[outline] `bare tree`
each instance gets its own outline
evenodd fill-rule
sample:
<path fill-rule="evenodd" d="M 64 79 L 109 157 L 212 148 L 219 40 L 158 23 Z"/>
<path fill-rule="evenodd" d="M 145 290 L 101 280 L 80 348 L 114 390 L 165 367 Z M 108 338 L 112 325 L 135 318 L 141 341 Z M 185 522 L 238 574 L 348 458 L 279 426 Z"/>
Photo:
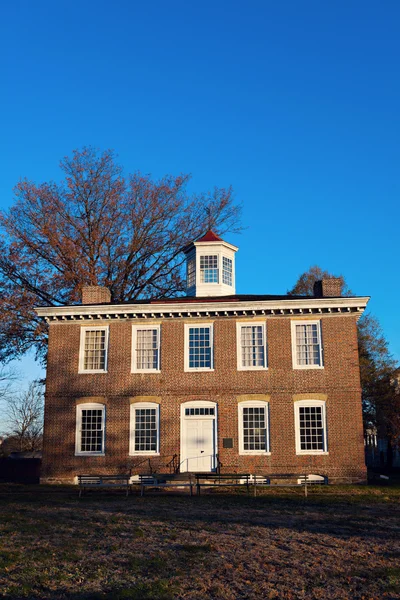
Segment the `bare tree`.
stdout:
<path fill-rule="evenodd" d="M 103 285 L 110 288 L 113 301 L 118 302 L 153 297 L 170 297 L 183 292 L 185 283 L 181 268 L 183 263 L 181 248 L 206 231 L 211 223 L 217 233 L 240 230 L 240 207 L 234 200 L 231 188 L 215 188 L 207 193 L 191 194 L 187 193 L 188 175 L 166 176 L 155 182 L 150 176 L 137 173 L 125 176 L 112 151 L 100 153 L 92 148 L 85 148 L 62 160 L 60 166 L 66 178 L 58 184 L 51 182 L 37 184 L 23 179 L 15 188 L 15 204 L 6 212 L 0 213 L 0 224 L 4 234 L 0 244 L 0 363 L 22 355 L 33 346 L 42 358 L 46 353 L 47 327 L 34 313 L 33 306 L 44 305 L 56 306 L 79 302 L 82 285 Z"/>
<path fill-rule="evenodd" d="M 13 438 L 17 443 L 19 451 L 35 451 L 41 449 L 43 426 L 43 414 L 44 408 L 43 385 L 41 381 L 32 381 L 26 391 L 11 395 L 6 398 L 6 411 L 9 428 L 9 437 Z"/>
<path fill-rule="evenodd" d="M 0 367 L 0 403 L 6 398 L 10 395 L 14 383 L 19 377 L 19 375 L 15 369 L 13 368 Z"/>

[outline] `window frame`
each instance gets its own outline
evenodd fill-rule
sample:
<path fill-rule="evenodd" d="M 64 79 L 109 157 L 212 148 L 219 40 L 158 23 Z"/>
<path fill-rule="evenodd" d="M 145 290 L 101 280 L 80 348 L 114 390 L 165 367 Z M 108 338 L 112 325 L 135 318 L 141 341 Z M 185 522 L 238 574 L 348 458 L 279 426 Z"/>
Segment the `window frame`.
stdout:
<path fill-rule="evenodd" d="M 185 347 L 184 348 L 184 372 L 213 372 L 214 370 L 214 323 L 208 323 L 197 323 L 193 324 L 189 323 L 185 323 L 184 340 Z M 210 367 L 189 367 L 189 330 L 192 328 L 206 328 L 206 327 L 210 329 L 210 337 L 211 359 L 210 361 L 211 365 Z"/>
<path fill-rule="evenodd" d="M 221 285 L 221 275 L 220 270 L 221 272 L 220 264 L 221 260 L 219 251 L 214 253 L 203 253 L 199 254 L 199 263 L 198 261 L 199 269 L 199 284 L 204 285 Z M 206 259 L 215 258 L 217 266 L 211 268 L 209 267 L 201 269 L 201 263 L 202 259 Z M 217 281 L 208 281 L 202 280 L 202 274 L 204 280 L 206 271 L 216 271 L 217 277 Z"/>
<path fill-rule="evenodd" d="M 295 319 L 291 321 L 291 331 L 292 353 L 292 361 L 293 369 L 324 369 L 324 357 L 323 346 L 322 333 L 321 320 L 297 320 Z M 298 363 L 297 347 L 296 338 L 296 325 L 317 325 L 317 329 L 319 345 L 319 351 L 320 365 L 316 364 L 302 365 Z"/>
<path fill-rule="evenodd" d="M 106 405 L 101 403 L 89 403 L 84 402 L 76 405 L 76 417 L 75 440 L 75 456 L 105 456 L 105 445 L 106 423 Z M 86 451 L 82 451 L 81 447 L 82 415 L 82 410 L 102 410 L 102 449 L 100 452 Z"/>
<path fill-rule="evenodd" d="M 238 403 L 238 423 L 239 445 L 239 455 L 250 455 L 267 456 L 271 455 L 270 442 L 270 429 L 269 406 L 269 401 L 253 400 L 245 400 Z M 265 408 L 266 441 L 266 450 L 245 450 L 244 447 L 244 408 Z"/>
<path fill-rule="evenodd" d="M 222 279 L 221 283 L 229 287 L 233 287 L 233 258 L 222 254 L 221 259 L 221 269 Z M 225 261 L 229 261 L 230 265 L 230 269 L 229 270 L 225 268 L 224 260 Z M 227 277 L 230 281 L 230 283 L 227 283 L 224 279 Z"/>
<path fill-rule="evenodd" d="M 153 402 L 136 402 L 130 404 L 130 415 L 129 438 L 129 456 L 160 456 L 160 404 Z M 145 408 L 156 409 L 157 438 L 157 447 L 156 451 L 144 450 L 146 451 L 135 450 L 135 423 L 136 425 L 135 413 L 136 409 L 147 409 Z"/>
<path fill-rule="evenodd" d="M 191 289 L 195 287 L 196 285 L 196 255 L 194 254 L 187 259 L 186 266 L 186 283 L 187 289 Z"/>
<path fill-rule="evenodd" d="M 146 324 L 142 325 L 136 324 L 132 324 L 132 341 L 131 364 L 131 373 L 161 373 L 161 324 L 148 325 Z M 137 330 L 157 330 L 157 340 L 158 344 L 157 347 L 158 353 L 157 368 L 147 369 L 141 369 L 137 368 Z"/>
<path fill-rule="evenodd" d="M 108 373 L 108 360 L 109 338 L 109 326 L 89 327 L 80 327 L 80 338 L 79 359 L 78 374 Z M 86 333 L 90 331 L 105 331 L 105 352 L 104 369 L 84 369 L 85 345 Z"/>
<path fill-rule="evenodd" d="M 251 322 L 236 322 L 236 330 L 237 334 L 236 338 L 237 344 L 237 370 L 240 371 L 267 370 L 268 368 L 267 346 L 266 331 L 266 323 L 257 321 Z M 244 327 L 252 327 L 252 326 L 256 327 L 261 326 L 263 334 L 264 366 L 243 366 L 242 361 L 241 329 Z"/>
<path fill-rule="evenodd" d="M 327 425 L 326 410 L 326 402 L 323 400 L 311 400 L 301 400 L 294 402 L 295 422 L 295 433 L 296 451 L 296 455 L 328 455 Z M 301 449 L 300 430 L 300 407 L 322 407 L 321 417 L 322 415 L 323 433 L 323 450 L 305 450 Z"/>

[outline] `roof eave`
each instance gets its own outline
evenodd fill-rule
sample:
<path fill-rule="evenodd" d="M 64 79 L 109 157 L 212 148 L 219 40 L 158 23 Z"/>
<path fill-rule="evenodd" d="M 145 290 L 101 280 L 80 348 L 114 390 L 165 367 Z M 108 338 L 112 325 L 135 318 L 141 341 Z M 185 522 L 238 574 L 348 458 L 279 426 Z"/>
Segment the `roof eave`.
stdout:
<path fill-rule="evenodd" d="M 366 297 L 319 298 L 251 301 L 223 302 L 216 301 L 211 303 L 202 301 L 186 303 L 134 304 L 113 305 L 109 304 L 54 307 L 38 307 L 34 309 L 39 317 L 56 320 L 83 320 L 125 318 L 157 318 L 173 317 L 192 316 L 241 316 L 262 315 L 269 316 L 290 315 L 294 316 L 316 314 L 342 314 L 356 313 L 360 316 L 365 309 L 370 298 Z"/>

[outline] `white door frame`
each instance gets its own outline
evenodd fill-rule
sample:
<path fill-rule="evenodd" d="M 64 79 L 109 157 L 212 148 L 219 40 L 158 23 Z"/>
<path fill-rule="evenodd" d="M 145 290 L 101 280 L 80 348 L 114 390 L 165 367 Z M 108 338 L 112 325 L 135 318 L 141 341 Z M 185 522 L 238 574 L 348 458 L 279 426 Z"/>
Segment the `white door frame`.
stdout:
<path fill-rule="evenodd" d="M 182 458 L 185 454 L 184 443 L 185 435 L 185 422 L 194 417 L 186 417 L 185 412 L 185 408 L 214 408 L 214 415 L 196 415 L 195 418 L 207 420 L 212 420 L 214 423 L 214 454 L 213 461 L 214 465 L 213 470 L 216 470 L 217 466 L 217 455 L 218 443 L 217 434 L 218 430 L 217 423 L 217 402 L 199 400 L 201 401 L 188 401 L 181 404 L 180 421 L 180 470 L 183 472 L 187 472 L 182 469 L 184 460 L 183 462 Z"/>

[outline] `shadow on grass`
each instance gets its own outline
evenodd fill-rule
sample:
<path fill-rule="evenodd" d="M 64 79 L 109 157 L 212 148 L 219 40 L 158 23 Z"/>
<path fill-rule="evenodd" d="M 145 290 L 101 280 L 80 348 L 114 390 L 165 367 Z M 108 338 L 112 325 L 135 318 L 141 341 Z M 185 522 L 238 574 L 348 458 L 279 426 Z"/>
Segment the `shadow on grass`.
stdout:
<path fill-rule="evenodd" d="M 118 528 L 119 523 L 123 526 L 125 516 L 136 519 L 183 523 L 189 519 L 193 527 L 216 526 L 235 524 L 271 528 L 283 528 L 303 532 L 328 534 L 342 539 L 357 536 L 372 542 L 400 535 L 400 527 L 388 528 L 386 520 L 400 517 L 400 488 L 378 489 L 370 487 L 358 488 L 346 487 L 314 491 L 306 498 L 299 493 L 277 493 L 260 495 L 255 498 L 244 494 L 223 493 L 219 492 L 192 497 L 185 493 L 150 494 L 144 497 L 134 494 L 126 498 L 117 491 L 93 491 L 79 500 L 76 487 L 9 486 L 5 491 L 0 484 L 0 499 L 5 510 L 8 505 L 23 522 L 26 511 L 40 505 L 40 516 L 37 523 L 26 523 L 23 530 L 28 534 L 36 534 L 54 526 L 55 520 L 61 527 L 64 520 L 78 525 L 88 520 L 88 512 L 93 514 L 90 520 L 104 519 L 95 513 L 107 513 L 109 524 Z M 62 508 L 63 515 L 53 509 L 58 507 Z M 143 534 L 138 530 L 138 536 Z"/>
<path fill-rule="evenodd" d="M 16 600 L 24 598 L 31 599 L 35 599 L 43 597 L 47 600 L 55 599 L 82 600 L 174 600 L 176 597 L 175 588 L 170 582 L 162 580 L 140 583 L 128 587 L 114 588 L 108 590 L 104 592 L 80 593 L 63 593 L 62 590 L 51 593 L 46 592 L 44 596 L 31 595 L 31 590 L 20 586 L 16 586 L 8 591 L 6 598 Z"/>

